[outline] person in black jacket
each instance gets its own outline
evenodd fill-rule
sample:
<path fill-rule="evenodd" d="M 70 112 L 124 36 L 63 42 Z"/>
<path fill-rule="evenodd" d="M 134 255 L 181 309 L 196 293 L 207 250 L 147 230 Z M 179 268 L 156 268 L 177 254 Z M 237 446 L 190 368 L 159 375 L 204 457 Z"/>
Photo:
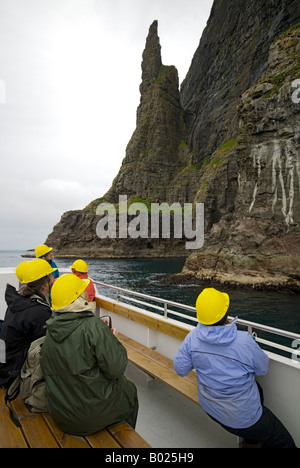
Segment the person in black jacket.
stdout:
<path fill-rule="evenodd" d="M 5 299 L 8 306 L 1 331 L 0 338 L 5 344 L 5 362 L 0 363 L 0 386 L 8 388 L 18 374 L 26 358 L 29 347 L 32 342 L 46 334 L 46 322 L 51 316 L 51 310 L 48 298 L 53 282 L 53 269 L 46 260 L 40 259 L 30 261 L 22 273 L 22 278 L 19 278 L 23 285 L 19 291 L 14 287 L 7 283 L 5 295 Z"/>

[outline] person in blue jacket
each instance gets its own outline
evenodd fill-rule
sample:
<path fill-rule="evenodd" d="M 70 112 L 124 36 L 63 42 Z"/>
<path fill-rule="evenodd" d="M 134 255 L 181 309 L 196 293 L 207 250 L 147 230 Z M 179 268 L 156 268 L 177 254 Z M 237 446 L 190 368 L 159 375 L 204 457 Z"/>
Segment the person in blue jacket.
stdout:
<path fill-rule="evenodd" d="M 53 247 L 49 247 L 45 244 L 43 244 L 38 246 L 35 249 L 35 254 L 36 258 L 40 258 L 44 259 L 49 263 L 52 268 L 57 270 L 53 273 L 53 278 L 56 279 L 59 277 L 59 271 L 56 264 L 53 259 L 53 251 L 52 253 Z"/>
<path fill-rule="evenodd" d="M 287 430 L 274 414 L 263 405 L 262 389 L 256 384 L 255 376 L 267 375 L 269 363 L 268 355 L 261 349 L 248 332 L 238 331 L 235 320 L 228 324 L 227 314 L 230 300 L 228 295 L 213 288 L 203 289 L 196 302 L 197 316 L 199 323 L 186 337 L 173 361 L 174 368 L 178 375 L 184 377 L 194 368 L 197 373 L 199 402 L 206 413 L 229 432 L 244 439 L 244 447 L 262 447 L 295 448 L 295 443 Z"/>

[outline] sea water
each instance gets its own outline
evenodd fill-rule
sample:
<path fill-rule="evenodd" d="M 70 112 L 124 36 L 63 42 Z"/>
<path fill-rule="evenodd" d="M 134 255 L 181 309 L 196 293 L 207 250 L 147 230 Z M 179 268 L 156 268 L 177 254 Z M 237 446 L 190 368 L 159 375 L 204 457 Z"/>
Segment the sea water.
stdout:
<path fill-rule="evenodd" d="M 184 264 L 184 259 L 85 259 L 89 267 L 89 276 L 100 282 L 166 299 L 188 305 L 194 306 L 199 293 L 208 285 L 197 282 L 179 285 L 166 284 L 160 281 L 159 277 L 180 272 Z M 297 333 L 300 333 L 300 295 L 298 294 L 269 291 L 242 290 L 236 289 L 226 290 L 219 288 L 230 295 L 230 305 L 229 314 L 247 320 Z M 21 251 L 0 251 L 0 267 L 15 267 L 24 259 L 21 255 L 25 253 Z M 55 262 L 59 268 L 68 268 L 74 261 L 70 259 L 63 259 L 57 258 Z M 113 295 L 115 291 L 110 291 L 108 295 Z"/>

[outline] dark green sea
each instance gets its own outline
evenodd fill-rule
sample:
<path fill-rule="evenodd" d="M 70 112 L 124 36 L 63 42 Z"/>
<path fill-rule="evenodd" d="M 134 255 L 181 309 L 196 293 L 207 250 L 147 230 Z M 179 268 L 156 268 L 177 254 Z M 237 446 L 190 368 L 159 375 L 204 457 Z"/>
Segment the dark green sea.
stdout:
<path fill-rule="evenodd" d="M 189 305 L 194 306 L 197 298 L 202 289 L 208 285 L 195 284 L 173 285 L 159 281 L 159 277 L 180 272 L 184 263 L 184 259 L 150 259 L 141 260 L 93 259 L 86 259 L 89 266 L 89 274 L 94 280 L 112 285 Z M 234 289 L 225 291 L 230 294 L 230 315 L 293 332 L 300 333 L 300 295 L 298 294 L 269 291 L 247 291 Z M 20 256 L 25 252 L 16 251 L 0 251 L 0 267 L 15 267 L 25 259 Z M 56 261 L 58 268 L 67 268 L 73 263 L 72 259 L 58 259 Z M 112 290 L 109 295 L 113 296 L 114 292 Z M 99 288 L 99 292 L 103 294 L 103 290 Z"/>

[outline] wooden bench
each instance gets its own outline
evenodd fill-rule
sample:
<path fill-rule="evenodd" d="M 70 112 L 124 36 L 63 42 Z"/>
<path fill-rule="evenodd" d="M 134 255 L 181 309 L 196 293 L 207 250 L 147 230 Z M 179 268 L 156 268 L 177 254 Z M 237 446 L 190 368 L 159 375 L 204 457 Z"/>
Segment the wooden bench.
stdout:
<path fill-rule="evenodd" d="M 125 347 L 128 355 L 128 360 L 152 377 L 157 379 L 169 386 L 193 402 L 200 406 L 197 389 L 197 377 L 196 372 L 192 371 L 189 375 L 183 378 L 177 375 L 174 369 L 172 360 L 149 348 L 123 335 L 119 331 L 118 338 Z M 96 297 L 96 303 L 103 315 L 111 312 L 130 321 L 143 325 L 143 326 L 165 334 L 177 339 L 183 342 L 189 331 L 183 326 L 162 320 L 158 314 L 148 315 L 127 304 L 114 301 L 101 297 Z"/>
<path fill-rule="evenodd" d="M 19 428 L 15 426 L 10 417 L 9 411 L 4 401 L 5 391 L 0 388 L 0 448 L 150 448 L 150 446 L 131 426 L 126 423 L 115 426 L 88 436 L 80 437 L 67 434 L 59 430 L 48 413 L 32 413 L 28 410 L 23 401 L 20 397 L 10 403 L 12 410 L 22 426 Z"/>
<path fill-rule="evenodd" d="M 152 377 L 157 379 L 167 385 L 198 405 L 200 405 L 199 402 L 197 388 L 197 377 L 196 372 L 192 371 L 189 375 L 183 378 L 177 375 L 174 369 L 172 360 L 149 348 L 119 333 L 118 338 L 127 350 L 128 360 Z"/>

